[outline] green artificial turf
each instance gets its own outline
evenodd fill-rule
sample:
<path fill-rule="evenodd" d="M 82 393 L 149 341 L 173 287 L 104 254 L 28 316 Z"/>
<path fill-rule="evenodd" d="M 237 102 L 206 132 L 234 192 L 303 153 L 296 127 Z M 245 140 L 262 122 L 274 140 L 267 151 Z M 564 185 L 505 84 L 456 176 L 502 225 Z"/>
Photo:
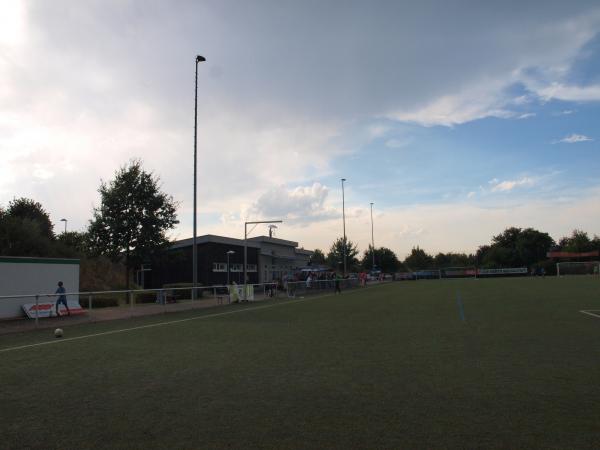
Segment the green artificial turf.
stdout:
<path fill-rule="evenodd" d="M 600 280 L 593 277 L 573 277 L 401 282 L 301 301 L 279 300 L 246 306 L 234 305 L 203 311 L 67 328 L 62 342 L 0 353 L 0 449 L 54 449 L 331 448 L 512 448 L 600 448 L 600 319 L 578 313 L 582 309 L 600 309 Z M 0 349 L 53 340 L 47 330 L 0 337 Z M 192 320 L 69 341 L 73 337 L 187 318 Z M 464 309 L 465 321 L 461 320 L 458 297 Z"/>

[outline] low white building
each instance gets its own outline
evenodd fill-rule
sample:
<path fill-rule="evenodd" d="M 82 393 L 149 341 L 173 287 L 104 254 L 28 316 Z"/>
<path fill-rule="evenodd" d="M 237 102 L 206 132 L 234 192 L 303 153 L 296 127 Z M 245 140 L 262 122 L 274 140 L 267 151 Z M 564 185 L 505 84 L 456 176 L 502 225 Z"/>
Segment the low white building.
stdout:
<path fill-rule="evenodd" d="M 16 296 L 12 298 L 0 298 L 0 319 L 19 317 L 24 315 L 22 304 L 35 303 L 35 298 L 17 297 L 21 295 L 40 295 L 40 301 L 48 302 L 50 298 L 44 295 L 52 294 L 56 291 L 58 282 L 62 281 L 67 292 L 79 292 L 79 277 L 80 261 L 76 259 L 50 258 L 15 257 L 0 257 L 0 296 Z M 67 296 L 69 303 L 78 301 L 78 295 Z M 51 300 L 56 300 L 55 296 Z"/>

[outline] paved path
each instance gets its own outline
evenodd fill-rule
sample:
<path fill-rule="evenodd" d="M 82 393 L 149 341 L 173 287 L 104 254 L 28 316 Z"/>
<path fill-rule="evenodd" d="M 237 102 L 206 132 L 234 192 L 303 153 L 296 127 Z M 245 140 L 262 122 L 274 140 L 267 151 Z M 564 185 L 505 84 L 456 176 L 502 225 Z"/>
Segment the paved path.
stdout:
<path fill-rule="evenodd" d="M 126 305 L 122 306 L 96 309 L 89 313 L 87 311 L 83 314 L 72 316 L 64 316 L 57 318 L 43 318 L 39 319 L 37 329 L 56 328 L 56 327 L 98 322 L 161 314 L 196 309 L 201 309 L 214 307 L 223 304 L 227 304 L 227 299 L 224 297 L 218 298 L 212 297 L 194 301 L 183 301 L 175 303 L 169 303 L 165 305 L 157 304 L 137 304 L 132 308 Z M 0 321 L 0 335 L 5 334 L 22 332 L 36 329 L 34 320 L 26 318 L 19 319 Z M 264 300 L 261 295 L 254 301 L 259 301 Z"/>

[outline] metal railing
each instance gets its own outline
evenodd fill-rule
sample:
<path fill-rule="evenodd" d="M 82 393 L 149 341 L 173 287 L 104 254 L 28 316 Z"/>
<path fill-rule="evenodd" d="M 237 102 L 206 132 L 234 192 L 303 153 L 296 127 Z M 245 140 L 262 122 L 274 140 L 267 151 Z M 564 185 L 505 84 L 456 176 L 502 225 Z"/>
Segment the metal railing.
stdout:
<path fill-rule="evenodd" d="M 189 287 L 175 287 L 155 289 L 137 289 L 123 290 L 67 292 L 60 294 L 55 293 L 17 294 L 0 296 L 0 320 L 23 317 L 23 304 L 35 304 L 34 326 L 37 328 L 42 317 L 39 306 L 50 303 L 55 304 L 60 296 L 66 296 L 70 308 L 76 304 L 80 305 L 77 311 L 78 315 L 86 314 L 89 321 L 97 319 L 108 320 L 104 317 L 112 316 L 120 318 L 220 305 L 234 301 L 244 301 L 243 291 L 244 285 L 233 285 L 224 285 Z M 247 284 L 247 301 L 262 300 L 281 296 L 283 287 L 273 283 Z M 14 300 L 11 305 L 6 305 L 10 300 Z"/>
<path fill-rule="evenodd" d="M 328 292 L 334 293 L 337 291 L 336 286 L 339 287 L 339 291 L 360 287 L 360 280 L 357 278 L 344 278 L 342 279 L 321 279 L 306 281 L 287 282 L 284 287 L 285 287 L 286 295 L 293 298 L 321 294 Z"/>
<path fill-rule="evenodd" d="M 54 311 L 59 294 L 66 296 L 70 308 L 79 305 L 75 312 L 80 320 L 68 323 L 93 322 L 188 310 L 245 301 L 259 301 L 274 298 L 295 298 L 337 292 L 336 284 L 341 292 L 360 287 L 360 280 L 355 278 L 302 281 L 295 281 L 248 284 L 245 297 L 243 284 L 221 285 L 202 287 L 174 287 L 155 289 L 143 289 L 66 292 L 62 294 L 53 293 L 17 294 L 0 296 L 0 313 L 4 314 L 0 321 L 0 330 L 11 328 L 27 329 L 29 322 L 37 329 L 40 325 L 40 320 L 46 317 L 57 317 L 40 314 L 40 305 L 45 306 L 46 314 Z M 23 304 L 35 304 L 35 314 L 32 321 L 1 320 L 12 318 L 23 318 Z M 13 312 L 10 317 L 5 314 L 11 307 Z M 58 321 L 47 322 L 55 325 Z"/>

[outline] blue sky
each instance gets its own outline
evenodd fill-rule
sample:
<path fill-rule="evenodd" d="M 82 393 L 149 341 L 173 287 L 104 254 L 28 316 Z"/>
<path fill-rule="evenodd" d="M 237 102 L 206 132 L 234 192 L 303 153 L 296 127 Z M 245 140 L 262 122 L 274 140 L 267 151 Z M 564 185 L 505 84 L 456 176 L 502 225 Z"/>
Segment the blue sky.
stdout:
<path fill-rule="evenodd" d="M 326 248 L 342 233 L 340 177 L 346 178 L 347 234 L 363 251 L 370 241 L 369 203 L 374 201 L 375 241 L 404 256 L 417 244 L 429 251 L 474 251 L 508 226 L 535 227 L 558 239 L 576 228 L 600 234 L 598 123 L 600 103 L 600 7 L 595 1 L 459 2 L 261 1 L 71 1 L 13 0 L 0 7 L 0 206 L 21 195 L 33 198 L 44 204 L 59 231 L 66 216 L 70 229 L 84 229 L 98 200 L 97 186 L 133 157 L 161 178 L 163 188 L 179 202 L 180 225 L 172 233 L 173 239 L 191 236 L 194 57 L 200 53 L 208 59 L 199 66 L 199 232 L 241 237 L 244 219 L 284 219 L 277 236 L 298 241 L 306 248 Z"/>

